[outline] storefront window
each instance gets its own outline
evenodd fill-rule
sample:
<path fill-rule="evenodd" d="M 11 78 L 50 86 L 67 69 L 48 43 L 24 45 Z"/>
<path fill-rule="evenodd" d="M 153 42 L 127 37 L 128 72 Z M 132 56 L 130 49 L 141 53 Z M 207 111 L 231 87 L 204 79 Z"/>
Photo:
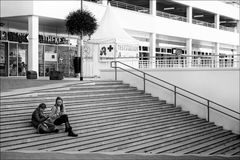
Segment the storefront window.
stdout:
<path fill-rule="evenodd" d="M 43 45 L 39 45 L 39 76 L 44 76 L 45 72 L 44 63 L 44 46 Z"/>
<path fill-rule="evenodd" d="M 66 46 L 58 46 L 58 70 L 63 73 L 65 77 L 70 77 L 74 76 L 74 73 L 73 60 L 75 52 L 75 48 Z"/>
<path fill-rule="evenodd" d="M 57 70 L 57 47 L 55 46 L 49 45 L 45 45 L 45 51 L 44 55 L 45 65 L 45 76 L 49 76 L 49 72 L 55 70 Z"/>
<path fill-rule="evenodd" d="M 26 76 L 27 65 L 28 45 L 26 44 L 18 44 L 18 76 Z"/>
<path fill-rule="evenodd" d="M 17 76 L 17 70 L 18 72 L 17 63 L 17 55 L 18 57 L 17 48 L 17 44 L 15 43 L 10 43 L 9 49 L 10 47 L 9 58 L 9 76 Z"/>
<path fill-rule="evenodd" d="M 0 42 L 0 76 L 7 76 L 8 72 L 8 64 L 7 66 L 8 62 L 7 64 L 8 60 L 8 46 L 6 42 Z"/>

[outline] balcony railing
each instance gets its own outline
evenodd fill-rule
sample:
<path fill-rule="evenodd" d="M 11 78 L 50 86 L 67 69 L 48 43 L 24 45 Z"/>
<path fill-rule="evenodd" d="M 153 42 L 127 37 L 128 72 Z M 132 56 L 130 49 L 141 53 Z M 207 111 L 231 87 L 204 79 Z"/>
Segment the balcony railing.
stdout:
<path fill-rule="evenodd" d="M 208 27 L 215 28 L 215 24 L 214 23 L 210 23 L 198 20 L 194 19 L 192 19 L 192 23 L 195 24 L 204 26 Z"/>
<path fill-rule="evenodd" d="M 126 58 L 128 57 L 120 58 L 116 58 L 117 61 L 121 61 L 133 67 L 141 69 L 147 69 L 168 68 L 212 68 L 210 69 L 219 68 L 240 68 L 240 55 L 235 55 L 221 56 L 188 56 L 184 55 L 180 56 L 172 56 L 168 55 L 170 56 L 158 57 L 149 57 L 148 56 L 146 60 L 140 60 L 144 58 L 140 57 L 132 57 Z M 102 59 L 101 61 L 106 63 L 106 68 L 110 67 L 109 66 L 110 61 L 114 60 L 113 59 L 105 60 Z"/>
<path fill-rule="evenodd" d="M 187 18 L 185 17 L 172 14 L 166 13 L 167 12 L 158 11 L 156 12 L 157 16 L 158 16 L 171 19 L 180 21 L 187 22 Z"/>
<path fill-rule="evenodd" d="M 234 32 L 236 30 L 234 28 L 228 27 L 227 27 L 220 25 L 219 28 L 220 29 L 222 30 Z"/>
<path fill-rule="evenodd" d="M 145 13 L 149 14 L 150 12 L 149 8 L 138 6 L 122 2 L 118 1 L 110 1 L 111 5 L 115 7 L 126 9 L 139 12 L 144 13 Z"/>

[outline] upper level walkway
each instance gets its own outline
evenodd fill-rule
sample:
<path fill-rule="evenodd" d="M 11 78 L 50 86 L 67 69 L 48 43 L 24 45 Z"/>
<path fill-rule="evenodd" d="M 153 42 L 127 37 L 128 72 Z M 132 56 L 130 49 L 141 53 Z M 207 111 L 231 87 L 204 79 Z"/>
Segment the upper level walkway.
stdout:
<path fill-rule="evenodd" d="M 111 2 L 110 0 L 111 5 L 115 7 L 125 9 L 134 11 L 143 13 L 150 14 L 151 13 L 151 9 L 146 7 L 139 6 L 127 3 L 119 1 L 112 0 Z M 156 13 L 156 15 L 162 17 L 174 20 L 180 21 L 187 22 L 187 17 L 182 16 L 165 12 L 157 10 Z M 216 24 L 215 23 L 211 23 L 204 21 L 196 19 L 195 20 L 193 16 L 192 23 L 193 24 L 209 27 L 212 28 L 216 28 Z M 231 27 L 227 27 L 223 25 L 219 25 L 219 29 L 232 32 L 235 32 L 235 28 Z M 87 0 L 85 1 L 97 2 L 99 1 L 90 0 Z"/>

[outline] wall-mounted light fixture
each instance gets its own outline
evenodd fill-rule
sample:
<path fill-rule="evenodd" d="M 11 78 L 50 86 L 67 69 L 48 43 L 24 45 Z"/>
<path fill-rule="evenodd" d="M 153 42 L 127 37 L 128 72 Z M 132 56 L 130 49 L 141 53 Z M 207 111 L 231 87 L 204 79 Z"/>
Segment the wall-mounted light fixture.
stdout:
<path fill-rule="evenodd" d="M 194 18 L 204 17 L 204 15 L 194 15 Z"/>
<path fill-rule="evenodd" d="M 168 7 L 166 8 L 162 9 L 164 10 L 172 10 L 176 8 L 174 7 Z"/>

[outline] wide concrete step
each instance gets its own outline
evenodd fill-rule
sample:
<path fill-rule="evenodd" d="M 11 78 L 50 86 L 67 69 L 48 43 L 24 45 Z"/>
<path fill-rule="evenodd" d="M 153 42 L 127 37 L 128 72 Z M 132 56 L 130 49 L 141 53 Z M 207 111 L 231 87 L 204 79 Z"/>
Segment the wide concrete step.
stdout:
<path fill-rule="evenodd" d="M 122 97 L 109 97 L 99 98 L 97 97 L 93 99 L 68 99 L 64 100 L 64 102 L 66 106 L 69 104 L 75 103 L 79 104 L 79 106 L 87 104 L 105 103 L 112 102 L 125 102 L 127 103 L 133 101 L 157 101 L 158 99 L 157 97 L 153 97 L 146 95 L 134 95 L 136 96 Z M 36 107 L 41 103 L 43 103 L 43 102 L 47 105 L 54 105 L 55 101 L 56 98 L 55 98 L 51 100 L 39 100 L 39 102 L 33 102 L 29 104 L 30 103 L 24 104 L 16 104 L 16 103 L 4 105 L 1 110 L 3 112 L 8 109 L 11 108 L 21 107 L 32 106 L 32 105 Z"/>
<path fill-rule="evenodd" d="M 40 96 L 47 97 L 51 95 L 56 95 L 56 91 L 59 95 L 59 96 L 64 95 L 83 95 L 96 93 L 106 93 L 104 92 L 112 93 L 125 91 L 128 92 L 133 91 L 137 91 L 136 87 L 126 87 L 124 88 L 109 88 L 98 90 L 77 90 L 73 91 L 68 88 L 63 90 L 56 90 L 50 89 L 52 90 L 33 91 L 25 94 L 16 94 L 9 96 L 1 96 L 2 101 L 3 100 L 8 99 L 14 99 L 24 97 L 33 97 Z M 140 90 L 140 92 L 144 92 L 142 91 Z"/>
<path fill-rule="evenodd" d="M 158 114 L 173 112 L 179 112 L 180 110 L 180 108 L 169 108 L 172 107 L 163 103 L 161 105 L 152 103 L 154 104 L 150 105 L 145 104 L 137 105 L 139 104 L 131 105 L 127 106 L 129 107 L 124 106 L 120 106 L 114 107 L 115 106 L 109 107 L 107 107 L 103 109 L 102 108 L 98 108 L 94 106 L 87 108 L 77 108 L 74 106 L 75 108 L 68 108 L 69 114 L 73 119 L 76 116 L 87 116 L 93 115 L 96 117 L 103 115 L 112 114 L 116 115 L 117 114 L 113 112 L 123 113 L 121 112 L 127 112 L 128 110 L 128 113 L 135 112 L 147 111 L 151 110 L 155 110 L 159 112 L 162 112 Z M 9 120 L 8 122 L 6 118 L 4 118 L 6 122 L 2 122 L 0 125 L 1 128 L 8 129 L 13 127 L 10 126 L 16 126 L 13 128 L 17 128 L 18 125 L 22 126 L 27 123 L 28 125 L 29 121 L 24 120 L 20 119 L 14 115 L 10 118 L 11 115 L 8 116 Z M 31 117 L 32 112 L 29 112 L 29 110 L 25 110 L 27 111 L 20 115 L 22 117 L 26 117 L 26 119 L 30 119 Z"/>
<path fill-rule="evenodd" d="M 113 100 L 132 99 L 142 99 L 146 98 L 151 99 L 158 99 L 157 97 L 153 97 L 148 94 L 119 94 L 115 95 L 102 95 L 104 96 L 99 95 L 87 96 L 83 96 L 79 95 L 71 97 L 72 96 L 66 97 L 64 99 L 64 96 L 62 97 L 64 100 L 64 103 L 73 102 L 71 101 L 76 101 L 80 103 L 82 102 L 86 103 L 90 101 L 109 101 Z M 8 104 L 4 103 L 3 104 L 5 107 L 2 108 L 1 111 L 9 111 L 14 108 L 17 107 L 21 108 L 22 106 L 26 106 L 26 101 L 29 107 L 30 104 L 41 103 L 43 103 L 42 97 L 37 97 L 39 98 L 25 100 L 16 102 L 9 102 Z M 54 97 L 49 97 L 44 99 L 44 103 L 46 103 L 46 104 L 50 102 L 55 103 L 56 96 Z"/>
<path fill-rule="evenodd" d="M 90 148 L 103 145 L 108 144 L 108 141 L 110 141 L 114 139 L 120 139 L 120 141 L 122 137 L 132 135 L 139 135 L 134 138 L 138 138 L 148 132 L 148 130 L 146 131 L 142 128 L 141 129 L 135 128 L 128 128 L 130 129 L 120 130 L 116 133 L 117 132 L 111 132 L 105 133 L 108 135 L 101 138 L 97 135 L 96 136 L 91 138 L 92 139 L 86 139 L 84 142 L 84 138 L 82 141 L 77 141 L 79 142 L 65 144 L 64 146 L 58 146 L 56 147 L 54 146 L 50 148 L 46 148 L 43 150 L 54 151 L 58 151 L 63 150 L 70 151 L 68 150 L 77 151 L 83 151 Z M 139 142 L 139 140 L 135 141 L 137 142 L 132 142 L 130 143 L 135 143 Z M 119 146 L 119 142 L 114 146 Z M 128 140 L 127 142 L 125 141 L 126 144 L 129 144 Z M 153 129 L 151 126 L 149 129 Z M 161 132 L 163 134 L 164 132 L 165 131 Z M 167 131 L 164 133 L 167 134 Z M 171 127 L 171 131 L 173 130 Z M 159 137 L 159 135 L 156 136 Z M 131 140 L 131 138 L 128 139 Z M 143 132 L 144 130 L 145 132 Z"/>
<path fill-rule="evenodd" d="M 71 121 L 71 124 L 74 128 L 74 130 L 81 128 L 80 133 L 89 132 L 95 132 L 99 130 L 103 130 L 107 129 L 114 128 L 121 126 L 125 126 L 131 124 L 140 124 L 144 125 L 148 123 L 157 124 L 161 125 L 163 128 L 166 124 L 167 126 L 171 125 L 172 128 L 177 127 L 178 124 L 183 124 L 183 125 L 187 124 L 189 125 L 193 124 L 202 123 L 204 122 L 204 120 L 200 120 L 195 116 L 183 115 L 179 116 L 171 116 L 167 117 L 163 116 L 160 119 L 157 115 L 153 115 L 152 118 L 148 118 L 148 116 L 140 116 L 134 115 L 136 116 L 128 117 L 127 119 L 123 117 L 119 117 L 106 119 L 104 118 L 100 118 L 96 121 L 78 119 L 78 120 Z M 8 143 L 16 144 L 16 140 L 24 142 L 23 138 L 24 139 L 39 136 L 39 134 L 22 134 L 12 137 L 5 137 L 4 139 L 0 139 L 2 146 L 6 146 L 3 144 L 10 144 Z M 62 126 L 57 126 L 58 128 L 63 129 L 64 129 L 64 125 L 60 125 Z M 170 121 L 175 122 L 177 123 L 173 125 L 172 125 Z M 44 138 L 48 138 L 49 137 L 43 135 L 42 137 Z M 33 130 L 32 128 L 29 129 Z"/>
<path fill-rule="evenodd" d="M 121 126 L 126 126 L 130 124 L 139 124 L 144 125 L 148 123 L 157 124 L 164 128 L 165 127 L 171 128 L 178 127 L 178 124 L 188 125 L 202 123 L 205 121 L 197 119 L 196 116 L 183 115 L 179 116 L 174 116 L 170 115 L 167 119 L 163 115 L 163 118 L 159 119 L 158 115 L 153 115 L 152 119 L 147 117 L 148 116 L 142 116 L 136 115 L 131 117 L 127 119 L 125 119 L 125 117 L 110 118 L 108 119 L 100 118 L 96 121 L 82 120 L 82 119 L 74 121 L 71 121 L 71 123 L 74 128 L 74 130 L 78 130 L 80 127 L 80 133 L 85 133 L 89 132 L 90 133 L 94 133 L 97 131 L 105 130 L 108 129 L 112 129 Z M 23 143 L 27 142 L 24 140 L 34 137 L 39 137 L 39 134 L 24 134 L 26 135 L 20 134 L 15 135 L 17 136 L 11 137 L 5 137 L 4 139 L 0 139 L 2 146 L 9 145 L 9 143 L 13 145 L 17 143 L 17 141 Z M 55 137 L 59 136 L 55 134 L 48 137 L 48 135 L 42 135 L 40 139 L 51 139 L 52 136 L 57 136 Z M 174 125 L 170 123 L 175 121 Z"/>
<path fill-rule="evenodd" d="M 80 118 L 87 118 L 88 120 L 95 121 L 100 117 L 109 118 L 107 117 L 118 116 L 125 116 L 127 120 L 128 117 L 126 116 L 132 116 L 139 113 L 150 115 L 148 114 L 154 114 L 154 112 L 158 112 L 159 114 L 159 109 L 157 108 L 155 109 L 143 109 L 139 111 L 120 111 L 117 113 L 116 114 L 112 113 L 103 113 L 98 116 L 95 115 L 97 114 L 88 114 L 84 113 L 81 115 L 77 114 L 73 115 L 70 115 L 70 120 L 75 121 L 73 120 L 78 120 Z M 26 131 L 27 128 L 22 128 L 24 127 L 19 128 L 9 129 L 5 129 L 3 125 L 2 127 L 1 125 L 2 129 L 0 132 L 2 137 L 9 136 L 11 136 L 15 132 Z M 161 113 L 167 117 L 164 118 L 167 118 L 169 111 Z M 179 113 L 179 115 L 189 114 L 187 113 L 189 112 L 181 112 L 183 113 Z M 172 111 L 176 114 L 177 114 L 178 111 Z M 29 119 L 29 126 L 30 124 L 30 117 Z"/>
<path fill-rule="evenodd" d="M 142 123 L 138 124 L 126 125 L 122 126 L 112 127 L 108 129 L 102 129 L 97 131 L 97 130 L 93 132 L 91 131 L 81 133 L 81 138 L 83 138 L 81 141 L 81 142 L 85 140 L 86 143 L 92 143 L 88 141 L 91 139 L 92 140 L 99 141 L 99 138 L 102 137 L 105 139 L 109 139 L 110 137 L 108 136 L 117 136 L 115 137 L 121 136 L 123 133 L 132 134 L 134 130 L 135 131 L 143 132 L 143 128 L 147 128 L 151 130 L 155 130 L 154 126 L 160 126 L 162 125 L 157 123 L 154 125 L 149 125 L 141 124 Z M 38 149 L 41 145 L 39 144 L 44 144 L 44 148 L 45 148 L 53 143 L 58 142 L 62 143 L 65 139 L 67 140 L 71 139 L 71 138 L 64 136 L 64 138 L 59 137 L 53 138 L 46 140 L 38 141 L 33 145 L 29 143 L 26 143 L 19 146 L 17 145 L 15 145 L 4 148 L 2 149 L 13 149 L 27 147 L 27 146 L 32 147 L 36 146 Z M 67 144 L 71 145 L 75 144 L 72 141 L 70 142 L 65 142 L 63 148 L 65 145 L 65 148 Z M 75 128 L 74 129 L 77 133 L 78 129 L 79 128 Z M 71 140 L 75 140 L 75 143 L 79 140 L 73 139 Z M 172 129 L 174 128 L 169 128 Z"/>
<path fill-rule="evenodd" d="M 57 151 L 101 152 L 133 153 L 168 154 L 193 154 L 216 155 L 226 155 L 230 156 L 240 154 L 239 135 L 234 134 L 214 124 L 190 114 L 186 111 L 182 111 L 179 107 L 175 107 L 171 104 L 167 104 L 165 100 L 161 100 L 143 92 L 120 81 L 88 81 L 88 82 L 65 85 L 61 87 L 35 90 L 29 93 L 6 96 L 1 97 L 0 131 L 1 137 L 0 142 L 2 151 L 15 150 L 34 150 Z M 61 96 L 66 106 L 70 122 L 74 132 L 78 133 L 79 137 L 75 138 L 66 136 L 64 125 L 56 126 L 60 129 L 60 133 L 40 134 L 36 134 L 36 130 L 31 125 L 31 114 L 38 105 L 43 102 L 47 104 L 48 111 L 55 102 L 56 96 Z"/>
<path fill-rule="evenodd" d="M 119 109 L 131 109 L 135 107 L 142 107 L 146 108 L 149 106 L 167 107 L 167 106 L 171 107 L 173 106 L 168 104 L 166 105 L 165 106 L 166 102 L 164 101 L 155 101 L 151 102 L 142 102 L 141 104 L 135 103 L 130 103 L 126 105 L 125 103 L 112 103 L 114 104 L 109 103 L 105 105 L 97 104 L 99 105 L 93 105 L 91 104 L 79 106 L 80 105 L 74 104 L 68 105 L 67 111 L 70 115 L 73 112 L 81 110 L 83 111 L 88 110 L 88 111 L 93 110 L 95 111 L 99 110 L 106 111 L 104 110 Z M 18 115 L 14 114 L 3 115 L 0 117 L 4 118 L 3 122 L 1 123 L 0 124 L 1 125 L 6 125 L 15 124 L 15 122 L 11 119 L 7 120 L 7 118 L 9 118 L 18 117 L 14 120 L 18 120 L 22 121 L 20 119 L 16 119 L 21 117 L 22 120 L 24 120 L 29 116 L 31 116 L 32 115 L 28 113 L 32 113 L 36 107 L 34 106 L 24 107 L 26 108 L 17 109 L 16 113 L 19 110 L 24 112 L 22 114 L 18 113 Z M 48 108 L 46 112 L 46 113 L 50 112 L 50 108 Z M 180 109 L 179 107 L 175 109 Z M 12 122 L 9 122 L 10 121 Z"/>
<path fill-rule="evenodd" d="M 114 123 L 110 123 L 112 122 L 97 124 L 93 124 L 86 126 L 78 127 L 74 127 L 74 129 L 77 133 L 79 128 L 81 128 L 81 132 L 80 133 L 82 138 L 83 136 L 87 137 L 87 135 L 95 135 L 95 137 L 97 133 L 99 133 L 98 137 L 102 133 L 106 133 L 103 131 L 111 131 L 120 130 L 125 128 L 140 127 L 144 127 L 142 126 L 149 127 L 159 126 L 163 129 L 167 129 L 165 128 L 171 129 L 174 127 L 167 121 L 162 120 L 161 124 L 159 124 L 156 120 L 150 121 L 151 120 L 141 119 L 139 117 L 139 121 L 135 122 L 131 121 L 125 121 L 120 124 L 116 122 Z M 60 136 L 55 134 L 54 134 L 49 137 L 47 136 L 43 136 L 36 138 L 38 139 L 32 139 L 38 135 L 35 134 L 31 135 L 29 134 L 24 137 L 23 136 L 16 138 L 12 141 L 7 141 L 1 142 L 2 146 L 2 147 L 7 146 L 13 145 L 26 143 L 27 142 L 23 140 L 27 138 L 31 139 L 31 143 L 35 141 L 44 140 L 51 140 L 54 136 L 54 140 Z M 179 125 L 184 126 L 194 124 L 194 125 L 205 123 L 202 121 L 196 120 L 196 117 L 187 118 L 186 120 L 180 123 L 176 122 L 180 120 L 177 117 L 172 119 L 176 123 L 175 127 L 180 127 L 176 125 Z M 69 139 L 64 136 L 63 138 L 62 136 L 62 143 L 65 139 Z M 151 128 L 152 130 L 156 130 L 156 128 Z"/>
<path fill-rule="evenodd" d="M 140 91 L 130 91 L 126 92 L 117 92 L 113 94 L 111 93 L 113 92 L 102 92 L 97 94 L 93 92 L 92 94 L 69 94 L 71 95 L 65 94 L 61 95 L 61 98 L 66 99 L 84 99 L 88 98 L 88 99 L 92 98 L 101 97 L 121 97 L 135 95 L 146 95 L 150 96 L 150 94 L 142 94 L 142 92 Z M 57 93 L 57 91 L 55 94 L 49 95 L 46 97 L 43 95 L 37 95 L 29 97 L 20 97 L 12 99 L 13 98 L 5 99 L 1 100 L 2 105 L 10 104 L 15 103 L 26 103 L 26 101 L 29 102 L 37 101 L 39 102 L 43 97 L 45 101 L 50 99 L 51 100 L 56 98 L 56 94 L 57 95 L 61 94 L 61 92 Z"/>
<path fill-rule="evenodd" d="M 178 124 L 178 126 L 165 126 L 160 125 L 151 130 L 147 130 L 147 132 L 143 130 L 139 133 L 137 129 L 137 131 L 133 131 L 130 133 L 125 133 L 130 135 L 126 136 L 122 136 L 124 135 L 115 138 L 107 137 L 111 139 L 104 142 L 104 144 L 103 145 L 102 140 L 97 139 L 97 142 L 93 143 L 89 143 L 86 145 L 81 144 L 83 143 L 79 143 L 79 145 L 75 145 L 68 149 L 66 150 L 72 150 L 88 152 L 105 152 L 109 149 L 114 150 L 114 149 L 119 150 L 120 147 L 124 145 L 132 144 L 137 143 L 144 140 L 153 139 L 156 137 L 162 137 L 162 136 L 176 132 L 184 133 L 184 130 L 189 129 L 193 129 L 195 127 L 202 127 L 204 128 L 206 124 L 200 122 L 198 123 L 194 123 L 194 124 L 189 121 L 188 123 L 182 124 Z M 58 151 L 60 148 L 57 149 Z M 61 149 L 65 149 L 63 148 L 61 148 Z M 132 136 L 130 137 L 127 136 Z"/>

